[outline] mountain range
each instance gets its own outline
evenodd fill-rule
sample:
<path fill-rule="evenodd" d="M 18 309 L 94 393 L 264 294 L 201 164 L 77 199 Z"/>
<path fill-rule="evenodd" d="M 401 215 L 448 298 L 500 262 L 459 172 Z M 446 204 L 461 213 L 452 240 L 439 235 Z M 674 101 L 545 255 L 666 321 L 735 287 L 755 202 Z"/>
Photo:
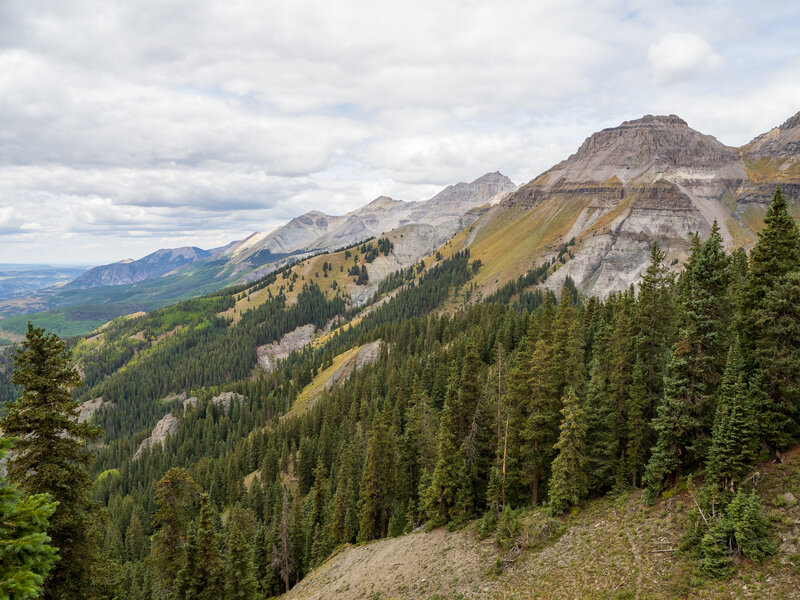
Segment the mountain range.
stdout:
<path fill-rule="evenodd" d="M 229 285 L 253 281 L 282 266 L 391 232 L 396 247 L 391 260 L 370 265 L 370 287 L 350 286 L 351 301 L 362 304 L 384 277 L 446 247 L 445 255 L 468 247 L 483 264 L 473 281 L 477 300 L 543 263 L 558 260 L 546 285 L 557 290 L 569 276 L 582 292 L 603 296 L 634 284 L 647 264 L 650 245 L 656 239 L 676 266 L 686 258 L 693 234 L 705 237 L 716 220 L 728 248 L 751 246 L 756 240 L 766 206 L 778 184 L 782 186 L 796 215 L 800 190 L 800 113 L 739 148 L 727 146 L 712 136 L 693 130 L 680 116 L 646 116 L 591 134 L 575 153 L 519 188 L 500 172 L 488 173 L 470 183 L 459 183 L 422 202 L 408 202 L 381 196 L 359 209 L 337 216 L 313 210 L 268 233 L 257 232 L 220 248 L 205 250 L 194 247 L 159 250 L 141 259 L 95 267 L 63 287 L 36 293 L 26 301 L 0 302 L 0 314 L 6 317 L 37 311 L 55 311 L 74 324 L 76 316 L 87 320 L 85 329 L 116 315 L 154 308 Z M 3 321 L 0 329 L 21 330 L 24 318 Z M 103 306 L 101 314 L 88 307 Z"/>

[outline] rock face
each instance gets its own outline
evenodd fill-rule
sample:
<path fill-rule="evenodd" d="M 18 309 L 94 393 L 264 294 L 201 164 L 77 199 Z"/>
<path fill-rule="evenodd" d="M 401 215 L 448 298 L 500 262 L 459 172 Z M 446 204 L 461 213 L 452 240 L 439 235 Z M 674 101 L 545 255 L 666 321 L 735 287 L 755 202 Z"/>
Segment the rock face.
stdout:
<path fill-rule="evenodd" d="M 134 461 L 139 458 L 144 450 L 152 447 L 157 444 L 163 444 L 167 436 L 176 434 L 178 430 L 178 419 L 171 414 L 167 414 L 156 424 L 149 437 L 142 441 L 133 457 Z"/>
<path fill-rule="evenodd" d="M 377 340 L 360 347 L 354 356 L 338 368 L 331 376 L 325 384 L 327 390 L 332 389 L 335 385 L 339 385 L 348 379 L 353 372 L 367 365 L 375 362 L 379 359 L 383 343 L 382 340 Z"/>
<path fill-rule="evenodd" d="M 161 249 L 138 260 L 129 260 L 92 268 L 66 285 L 64 289 L 86 289 L 101 286 L 110 286 L 134 283 L 160 277 L 188 264 L 208 258 L 212 255 L 212 251 L 202 249 L 194 247 L 183 247 L 174 249 Z"/>
<path fill-rule="evenodd" d="M 224 392 L 216 396 L 211 399 L 212 402 L 223 407 L 224 411 L 228 411 L 230 407 L 232 401 L 240 402 L 246 398 L 242 395 L 234 392 L 228 391 L 229 392 Z"/>
<path fill-rule="evenodd" d="M 655 239 L 668 253 L 668 261 L 685 259 L 693 233 L 706 237 L 716 219 L 727 247 L 749 246 L 757 239 L 752 225 L 760 219 L 779 182 L 791 200 L 800 197 L 800 172 L 796 172 L 800 135 L 800 114 L 739 150 L 723 144 L 714 137 L 697 132 L 678 116 L 646 116 L 593 134 L 570 156 L 515 192 L 476 224 L 477 229 L 492 230 L 492 222 L 527 217 L 530 237 L 539 240 L 528 259 L 529 267 L 556 257 L 561 248 L 575 238 L 567 259 L 546 282 L 548 286 L 558 291 L 568 275 L 588 294 L 606 295 L 638 281 L 649 260 L 649 248 Z"/>
<path fill-rule="evenodd" d="M 309 324 L 297 328 L 283 336 L 280 341 L 257 347 L 258 365 L 268 372 L 274 369 L 276 362 L 287 357 L 293 352 L 301 349 L 312 340 L 315 328 L 313 324 Z"/>

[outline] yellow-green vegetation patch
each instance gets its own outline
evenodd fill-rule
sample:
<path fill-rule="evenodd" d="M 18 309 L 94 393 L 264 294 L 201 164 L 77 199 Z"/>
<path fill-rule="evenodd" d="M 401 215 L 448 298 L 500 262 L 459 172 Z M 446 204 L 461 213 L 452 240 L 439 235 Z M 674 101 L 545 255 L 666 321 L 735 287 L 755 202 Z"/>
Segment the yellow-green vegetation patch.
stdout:
<path fill-rule="evenodd" d="M 338 334 L 345 332 L 351 328 L 357 326 L 362 321 L 362 317 L 357 317 L 323 335 L 316 338 L 311 342 L 311 347 L 320 347 L 324 345 Z"/>
<path fill-rule="evenodd" d="M 743 227 L 735 218 L 731 217 L 725 222 L 735 247 L 747 247 L 753 244 L 757 239 L 757 235 L 752 231 Z"/>
<path fill-rule="evenodd" d="M 331 366 L 321 372 L 307 385 L 303 389 L 296 399 L 291 408 L 282 418 L 283 419 L 302 414 L 311 408 L 325 390 L 326 385 L 337 370 L 356 355 L 360 347 L 355 347 L 335 357 Z"/>
<path fill-rule="evenodd" d="M 763 221 L 765 214 L 765 208 L 756 204 L 749 204 L 742 213 L 742 222 L 744 226 L 755 232 L 758 232 L 762 230 L 764 225 Z"/>
<path fill-rule="evenodd" d="M 793 158 L 787 157 L 778 158 L 764 157 L 756 161 L 747 161 L 745 165 L 748 176 L 752 181 L 757 182 L 771 181 L 782 182 L 796 180 L 800 177 L 800 163 Z"/>

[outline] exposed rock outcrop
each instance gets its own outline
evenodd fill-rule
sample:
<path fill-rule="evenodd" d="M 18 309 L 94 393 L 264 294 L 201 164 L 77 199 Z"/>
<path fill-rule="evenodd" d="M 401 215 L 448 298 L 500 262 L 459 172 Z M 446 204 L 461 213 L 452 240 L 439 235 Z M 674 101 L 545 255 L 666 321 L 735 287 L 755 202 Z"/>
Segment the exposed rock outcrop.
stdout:
<path fill-rule="evenodd" d="M 162 446 L 168 435 L 173 435 L 177 434 L 179 421 L 176 417 L 169 413 L 156 424 L 149 437 L 142 441 L 134 455 L 132 460 L 137 460 L 145 450 L 159 444 Z"/>
<path fill-rule="evenodd" d="M 228 391 L 215 396 L 211 400 L 212 402 L 223 407 L 226 412 L 229 410 L 232 401 L 240 402 L 246 398 L 242 395 L 234 392 Z"/>
<path fill-rule="evenodd" d="M 274 369 L 276 362 L 287 357 L 294 351 L 299 350 L 312 341 L 315 328 L 313 324 L 309 324 L 299 327 L 283 336 L 280 341 L 265 345 L 259 346 L 257 349 L 258 363 L 260 367 L 267 371 Z"/>
<path fill-rule="evenodd" d="M 376 362 L 380 357 L 383 341 L 377 340 L 360 347 L 354 356 L 338 368 L 332 375 L 325 384 L 327 390 L 331 389 L 336 385 L 340 385 L 350 377 L 353 372 L 369 364 Z"/>

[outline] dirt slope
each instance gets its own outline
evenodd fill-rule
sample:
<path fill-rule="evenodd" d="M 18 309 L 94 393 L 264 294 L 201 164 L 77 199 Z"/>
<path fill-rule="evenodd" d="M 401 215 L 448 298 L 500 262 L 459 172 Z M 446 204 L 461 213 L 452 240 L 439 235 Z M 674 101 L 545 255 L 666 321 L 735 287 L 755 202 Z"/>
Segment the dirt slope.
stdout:
<path fill-rule="evenodd" d="M 588 502 L 576 513 L 560 519 L 561 529 L 548 539 L 542 536 L 542 524 L 548 521 L 541 511 L 532 511 L 525 516 L 528 549 L 518 556 L 500 549 L 491 539 L 479 540 L 474 525 L 453 534 L 441 529 L 429 533 L 419 532 L 358 547 L 345 548 L 308 575 L 286 596 L 287 600 L 305 600 L 373 598 L 384 600 L 395 598 L 429 600 L 462 599 L 500 599 L 504 600 L 597 598 L 624 599 L 688 598 L 697 599 L 748 598 L 797 599 L 800 579 L 800 504 L 782 502 L 779 498 L 788 493 L 800 498 L 800 457 L 796 450 L 783 465 L 761 465 L 761 471 L 766 474 L 759 487 L 780 553 L 756 564 L 743 559 L 735 576 L 726 581 L 709 580 L 699 575 L 694 560 L 673 553 L 680 539 L 683 518 L 694 502 L 685 490 L 648 508 L 638 492 Z"/>

